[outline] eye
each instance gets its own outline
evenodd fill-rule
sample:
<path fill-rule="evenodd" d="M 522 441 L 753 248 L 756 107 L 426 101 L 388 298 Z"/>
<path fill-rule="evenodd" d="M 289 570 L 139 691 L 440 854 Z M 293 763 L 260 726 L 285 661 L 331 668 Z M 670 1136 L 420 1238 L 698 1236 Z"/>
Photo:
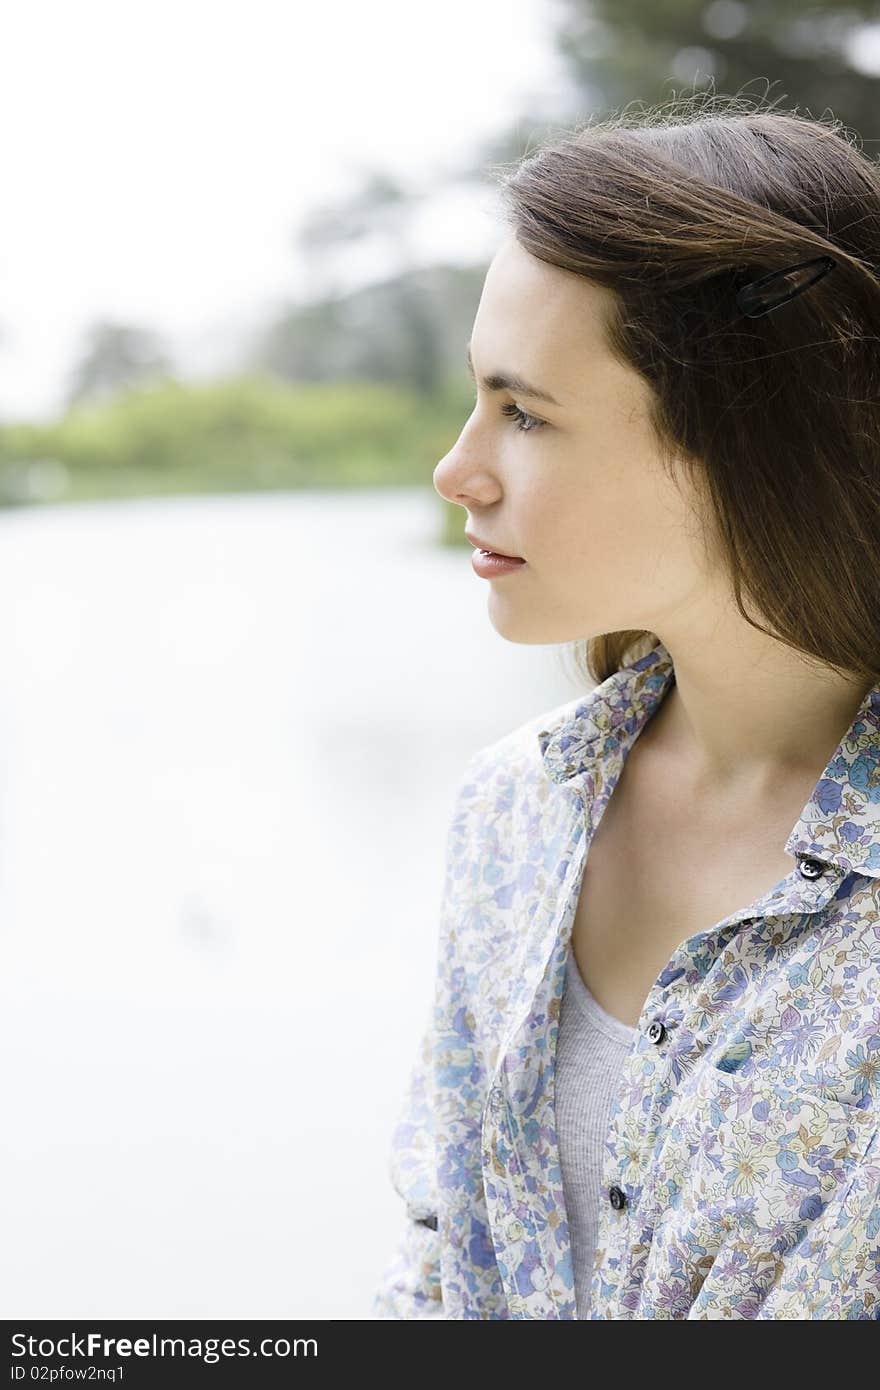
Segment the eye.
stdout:
<path fill-rule="evenodd" d="M 526 432 L 542 428 L 545 422 L 538 419 L 528 414 L 512 403 L 506 403 L 501 408 L 501 413 L 514 419 L 518 430 Z"/>

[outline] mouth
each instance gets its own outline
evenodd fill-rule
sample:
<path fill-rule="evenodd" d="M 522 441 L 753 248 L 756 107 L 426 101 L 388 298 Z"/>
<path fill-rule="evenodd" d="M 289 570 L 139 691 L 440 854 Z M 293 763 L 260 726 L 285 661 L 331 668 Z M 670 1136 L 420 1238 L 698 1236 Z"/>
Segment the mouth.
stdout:
<path fill-rule="evenodd" d="M 482 554 L 492 556 L 496 556 L 503 559 L 520 560 L 524 558 L 509 552 L 502 552 L 496 549 L 492 549 L 480 539 L 470 534 L 466 530 L 465 535 L 469 542 Z"/>

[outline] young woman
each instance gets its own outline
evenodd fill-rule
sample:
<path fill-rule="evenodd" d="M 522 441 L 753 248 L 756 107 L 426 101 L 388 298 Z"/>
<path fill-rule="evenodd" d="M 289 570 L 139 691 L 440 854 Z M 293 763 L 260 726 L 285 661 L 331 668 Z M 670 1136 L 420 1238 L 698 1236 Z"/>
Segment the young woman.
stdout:
<path fill-rule="evenodd" d="M 612 119 L 550 140 L 503 181 L 513 227 L 489 266 L 469 346 L 477 403 L 433 478 L 439 494 L 464 508 L 471 543 L 514 560 L 473 557 L 497 632 L 514 642 L 564 643 L 586 639 L 585 671 L 596 687 L 478 750 L 466 765 L 450 823 L 433 1005 L 392 1141 L 390 1175 L 406 1206 L 405 1229 L 375 1297 L 375 1317 L 473 1319 L 880 1318 L 880 270 L 880 171 L 835 124 L 736 106 Z"/>

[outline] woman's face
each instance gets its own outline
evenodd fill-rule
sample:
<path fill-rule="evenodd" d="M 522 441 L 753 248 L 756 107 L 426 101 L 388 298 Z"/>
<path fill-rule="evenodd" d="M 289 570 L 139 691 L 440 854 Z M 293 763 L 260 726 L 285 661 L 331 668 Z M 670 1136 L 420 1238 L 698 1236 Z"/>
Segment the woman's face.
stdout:
<path fill-rule="evenodd" d="M 489 617 L 499 634 L 517 643 L 564 643 L 624 629 L 663 630 L 689 606 L 705 600 L 707 580 L 695 508 L 683 479 L 680 492 L 664 471 L 648 423 L 649 386 L 637 373 L 616 362 L 602 342 L 602 322 L 613 297 L 609 291 L 533 257 L 511 236 L 499 249 L 488 269 L 469 344 L 478 384 L 475 406 L 453 447 L 437 465 L 432 479 L 438 494 L 466 509 L 463 527 L 500 552 L 525 558 L 525 566 L 481 582 L 489 585 Z M 514 388 L 489 390 L 485 378 L 513 374 L 556 399 L 554 405 Z M 515 406 L 528 417 L 518 421 L 507 413 Z"/>

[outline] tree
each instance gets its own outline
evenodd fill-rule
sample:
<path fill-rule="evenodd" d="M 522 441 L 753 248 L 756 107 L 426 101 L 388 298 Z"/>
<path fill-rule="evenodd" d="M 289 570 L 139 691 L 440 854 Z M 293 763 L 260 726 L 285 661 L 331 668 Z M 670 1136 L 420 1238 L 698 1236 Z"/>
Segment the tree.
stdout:
<path fill-rule="evenodd" d="M 164 350 L 159 335 L 151 330 L 103 321 L 93 325 L 87 334 L 82 355 L 70 374 L 70 383 L 66 396 L 68 408 L 82 401 L 107 399 L 126 387 L 173 375 L 174 370 L 170 359 Z"/>
<path fill-rule="evenodd" d="M 880 17 L 875 3 L 832 0 L 809 10 L 798 0 L 656 0 L 650 5 L 641 0 L 554 0 L 560 17 L 553 41 L 570 78 L 569 108 L 556 125 L 567 126 L 598 118 L 634 102 L 653 106 L 683 95 L 705 91 L 792 109 L 810 118 L 832 114 L 855 132 L 870 155 L 879 140 L 869 134 L 874 129 L 880 67 Z M 487 163 L 519 160 L 530 142 L 550 128 L 520 117 L 480 149 L 470 171 L 461 170 L 461 178 L 483 180 Z"/>

